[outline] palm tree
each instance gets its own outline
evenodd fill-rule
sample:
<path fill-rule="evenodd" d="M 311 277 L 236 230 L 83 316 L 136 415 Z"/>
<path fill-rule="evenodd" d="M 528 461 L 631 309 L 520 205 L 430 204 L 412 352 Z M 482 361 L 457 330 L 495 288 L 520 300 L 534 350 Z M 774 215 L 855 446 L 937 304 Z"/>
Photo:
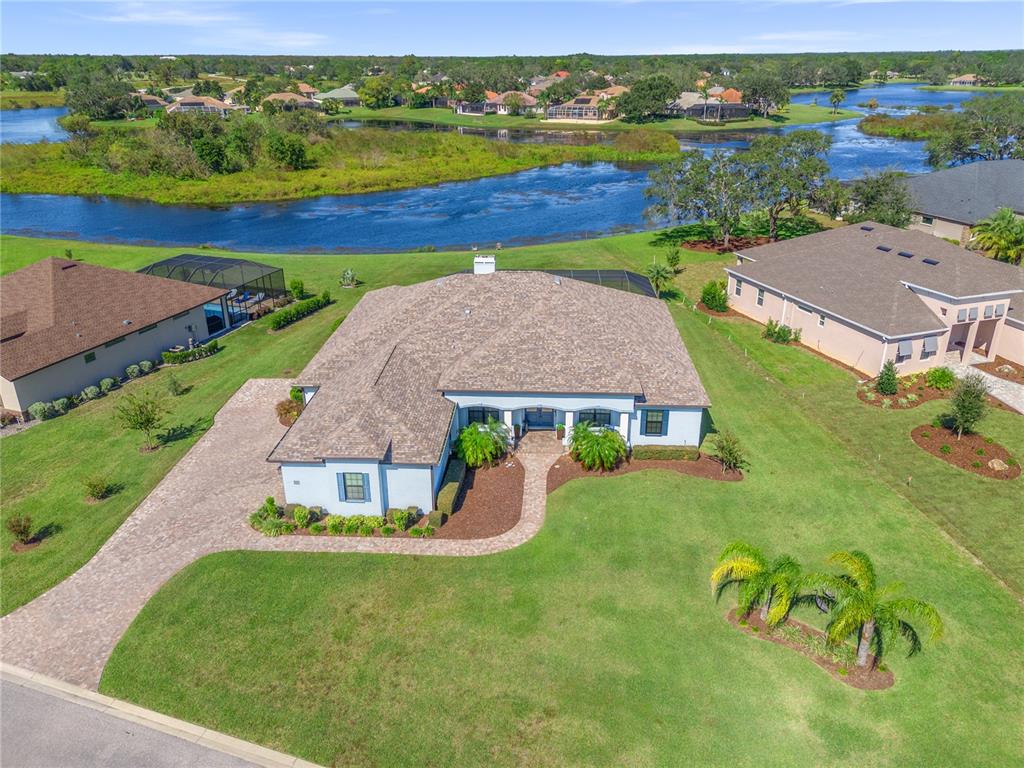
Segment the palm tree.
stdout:
<path fill-rule="evenodd" d="M 645 272 L 659 299 L 663 292 L 671 283 L 674 276 L 674 271 L 666 265 L 655 262 L 646 268 Z"/>
<path fill-rule="evenodd" d="M 940 637 L 943 631 L 943 624 L 935 608 L 928 603 L 914 598 L 898 596 L 903 586 L 895 582 L 880 587 L 871 559 L 863 551 L 835 551 L 827 561 L 842 568 L 847 572 L 841 575 L 821 574 L 808 577 L 808 583 L 814 583 L 819 594 L 830 607 L 830 616 L 826 629 L 827 639 L 834 644 L 841 643 L 852 634 L 857 635 L 857 667 L 867 667 L 869 651 L 873 649 L 876 663 L 895 639 L 902 637 L 909 645 L 908 657 L 914 655 L 922 649 L 921 637 L 910 621 L 915 618 L 927 622 L 932 639 Z"/>
<path fill-rule="evenodd" d="M 974 227 L 974 242 L 995 259 L 1020 265 L 1024 256 L 1024 219 L 1017 217 L 1010 208 L 1004 207 L 988 218 L 980 220 Z"/>
<path fill-rule="evenodd" d="M 718 595 L 731 583 L 739 584 L 737 611 L 739 615 L 745 615 L 761 604 L 760 619 L 771 627 L 785 621 L 794 603 L 799 602 L 801 589 L 804 583 L 799 563 L 789 556 L 783 555 L 769 561 L 760 549 L 744 542 L 737 541 L 726 546 L 719 558 L 719 563 L 710 576 L 712 588 Z"/>
<path fill-rule="evenodd" d="M 706 81 L 704 81 L 698 86 L 697 90 L 703 101 L 703 113 L 702 120 L 707 121 L 707 104 L 710 96 L 709 87 Z"/>
<path fill-rule="evenodd" d="M 845 100 L 845 92 L 841 89 L 836 89 L 831 92 L 829 99 L 833 109 L 832 115 L 836 114 L 838 110 L 838 106 Z"/>

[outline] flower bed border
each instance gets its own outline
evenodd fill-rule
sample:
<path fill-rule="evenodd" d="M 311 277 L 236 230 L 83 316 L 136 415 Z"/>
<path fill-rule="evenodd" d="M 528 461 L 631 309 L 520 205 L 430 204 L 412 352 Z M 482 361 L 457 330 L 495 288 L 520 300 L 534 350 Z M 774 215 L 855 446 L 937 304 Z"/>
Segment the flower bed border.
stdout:
<path fill-rule="evenodd" d="M 569 481 L 586 477 L 612 477 L 639 471 L 657 469 L 672 471 L 685 475 L 726 482 L 739 482 L 745 477 L 741 470 L 730 470 L 723 472 L 721 463 L 715 458 L 701 452 L 696 459 L 668 460 L 624 460 L 615 469 L 608 471 L 597 470 L 593 471 L 586 470 L 568 454 L 564 454 L 549 468 L 547 476 L 547 494 L 551 493 Z"/>
<path fill-rule="evenodd" d="M 958 440 L 955 432 L 944 426 L 935 427 L 931 424 L 916 426 L 910 433 L 911 440 L 920 448 L 935 457 L 959 469 L 984 477 L 997 480 L 1012 480 L 1021 475 L 1021 465 L 1005 447 L 979 434 L 964 434 L 962 439 Z M 997 458 L 1009 464 L 1009 470 L 1001 471 L 991 469 L 987 462 Z M 952 449 L 949 454 L 941 453 L 942 444 L 948 444 Z M 979 448 L 985 451 L 984 456 L 979 456 L 975 453 Z M 976 467 L 971 465 L 977 460 L 982 466 Z M 924 437 L 922 433 L 927 433 L 929 437 Z"/>

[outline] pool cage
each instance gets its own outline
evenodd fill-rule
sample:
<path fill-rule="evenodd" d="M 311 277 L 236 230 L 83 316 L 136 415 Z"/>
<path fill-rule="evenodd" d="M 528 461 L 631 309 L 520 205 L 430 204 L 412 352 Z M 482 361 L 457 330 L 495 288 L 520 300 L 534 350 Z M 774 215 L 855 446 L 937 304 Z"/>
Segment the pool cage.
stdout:
<path fill-rule="evenodd" d="M 228 290 L 223 302 L 213 302 L 205 306 L 208 329 L 210 335 L 271 311 L 277 301 L 287 297 L 283 269 L 244 259 L 185 253 L 152 264 L 139 270 L 140 273 Z"/>

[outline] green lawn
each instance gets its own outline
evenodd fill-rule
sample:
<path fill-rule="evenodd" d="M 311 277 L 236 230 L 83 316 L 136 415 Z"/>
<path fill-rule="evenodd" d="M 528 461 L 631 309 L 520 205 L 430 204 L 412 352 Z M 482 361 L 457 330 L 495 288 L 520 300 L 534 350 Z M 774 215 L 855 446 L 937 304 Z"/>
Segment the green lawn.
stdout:
<path fill-rule="evenodd" d="M 260 261 L 284 267 L 286 278 L 300 277 L 311 292 L 330 288 L 338 302 L 330 308 L 297 323 L 281 334 L 267 335 L 265 320 L 226 336 L 223 351 L 212 358 L 174 369 L 174 374 L 193 389 L 188 395 L 168 401 L 173 409 L 167 424 L 193 426 L 194 432 L 152 454 L 138 454 L 139 436 L 123 433 L 114 420 L 114 409 L 124 391 L 165 388 L 168 371 L 157 372 L 109 396 L 85 405 L 60 418 L 35 426 L 23 433 L 0 440 L 2 520 L 16 514 L 30 514 L 36 528 L 52 524 L 60 530 L 32 551 L 16 554 L 9 549 L 13 538 L 5 528 L 0 532 L 0 569 L 3 573 L 0 612 L 7 613 L 61 581 L 85 563 L 212 422 L 213 415 L 244 381 L 252 377 L 272 377 L 298 373 L 365 290 L 393 283 L 413 283 L 470 267 L 470 254 L 445 252 L 433 254 L 358 255 L 354 256 L 249 254 Z M 646 233 L 595 240 L 506 250 L 499 257 L 504 266 L 533 267 L 606 267 L 640 269 L 664 249 L 650 245 L 656 234 Z M 62 256 L 69 247 L 74 257 L 105 266 L 133 270 L 176 253 L 178 249 L 125 246 L 4 236 L 0 238 L 0 271 L 6 273 L 48 256 Z M 694 283 L 721 276 L 722 257 L 687 252 L 683 278 Z M 105 472 L 126 486 L 118 494 L 96 505 L 84 503 L 83 479 Z M 352 267 L 364 285 L 354 291 L 341 290 L 337 280 L 346 267 Z"/>
<path fill-rule="evenodd" d="M 914 449 L 905 433 L 940 410 L 936 402 L 905 414 L 880 411 L 855 401 L 852 377 L 802 349 L 771 346 L 746 323 L 709 321 L 676 305 L 679 327 L 711 397 L 716 426 L 737 432 L 753 463 L 743 483 L 729 484 L 659 472 L 574 481 L 551 495 L 546 525 L 534 540 L 515 550 L 486 558 L 444 559 L 391 556 L 223 553 L 198 561 L 173 579 L 144 609 L 115 651 L 101 681 L 101 691 L 328 765 L 649 766 L 671 765 L 800 766 L 1012 765 L 1024 761 L 1021 678 L 1024 617 L 1020 603 L 935 525 L 933 504 L 952 506 L 980 525 L 966 534 L 1019 555 L 1021 483 L 977 479 Z M 886 692 L 862 692 L 844 686 L 792 651 L 739 634 L 722 619 L 733 598 L 714 604 L 707 578 L 721 545 L 737 537 L 796 557 L 810 570 L 835 548 L 862 548 L 872 555 L 885 580 L 903 580 L 909 593 L 935 603 L 946 623 L 947 636 L 914 660 L 890 655 L 897 685 Z M 995 414 L 984 426 L 1019 455 L 1024 449 L 1018 416 Z"/>
<path fill-rule="evenodd" d="M 829 107 L 808 105 L 789 105 L 783 111 L 768 118 L 754 117 L 721 125 L 702 125 L 691 119 L 675 118 L 640 124 L 625 123 L 620 120 L 588 124 L 504 115 L 471 116 L 456 114 L 449 108 L 413 108 L 401 106 L 375 110 L 364 107 L 351 108 L 331 119 L 343 120 L 348 119 L 398 121 L 497 129 L 550 130 L 565 131 L 616 131 L 652 128 L 673 131 L 712 132 L 726 130 L 745 130 L 817 123 L 856 117 L 859 113 L 848 110 L 841 110 L 833 116 Z"/>
<path fill-rule="evenodd" d="M 917 90 L 932 91 L 952 91 L 975 92 L 1015 93 L 1024 95 L 1024 85 L 1016 85 L 990 86 L 962 86 L 940 85 L 927 85 L 919 86 Z"/>

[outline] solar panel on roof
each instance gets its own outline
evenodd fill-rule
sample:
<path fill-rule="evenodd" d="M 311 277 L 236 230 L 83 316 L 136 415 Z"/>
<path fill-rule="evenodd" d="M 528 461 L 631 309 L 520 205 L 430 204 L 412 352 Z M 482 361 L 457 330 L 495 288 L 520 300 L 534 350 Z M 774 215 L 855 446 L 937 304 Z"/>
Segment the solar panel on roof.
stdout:
<path fill-rule="evenodd" d="M 589 104 L 590 100 L 589 98 L 576 98 L 573 103 L 578 105 Z"/>

